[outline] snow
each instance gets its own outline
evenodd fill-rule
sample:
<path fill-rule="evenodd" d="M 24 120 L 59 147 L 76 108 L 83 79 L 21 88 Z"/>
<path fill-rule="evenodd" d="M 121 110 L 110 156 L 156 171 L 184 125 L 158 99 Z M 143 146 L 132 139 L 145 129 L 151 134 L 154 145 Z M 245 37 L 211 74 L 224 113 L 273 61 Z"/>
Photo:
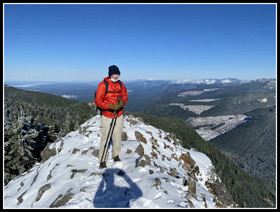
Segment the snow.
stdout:
<path fill-rule="evenodd" d="M 227 84 L 227 83 L 231 83 L 232 81 L 228 79 L 224 79 L 226 80 L 222 80 L 222 83 Z"/>
<path fill-rule="evenodd" d="M 190 123 L 193 127 L 197 128 L 196 130 L 199 135 L 204 139 L 208 141 L 235 128 L 236 126 L 245 122 L 246 122 L 246 118 L 248 118 L 248 116 L 241 114 L 237 114 L 239 115 L 229 115 L 219 116 L 199 117 L 194 118 L 192 117 L 187 119 L 187 122 Z"/>
<path fill-rule="evenodd" d="M 210 92 L 222 89 L 225 89 L 223 88 L 210 88 L 208 89 L 204 89 L 201 91 L 186 91 L 178 94 L 178 97 L 195 96 L 199 95 L 205 92 Z"/>
<path fill-rule="evenodd" d="M 257 100 L 260 101 L 262 103 L 266 103 L 268 101 L 267 98 L 265 98 Z"/>
<path fill-rule="evenodd" d="M 215 208 L 216 204 L 213 200 L 213 194 L 210 193 L 205 185 L 206 181 L 211 179 L 213 167 L 211 160 L 204 154 L 191 149 L 186 149 L 177 144 L 178 142 L 171 139 L 168 133 L 149 125 L 147 125 L 135 118 L 125 116 L 124 127 L 123 131 L 127 134 L 128 139 L 121 142 L 121 152 L 120 157 L 121 161 L 116 163 L 111 158 L 111 148 L 110 146 L 107 168 L 100 170 L 97 157 L 93 154 L 95 150 L 99 150 L 100 134 L 99 126 L 100 116 L 98 115 L 90 119 L 80 126 L 79 130 L 71 132 L 50 145 L 48 149 L 55 149 L 57 154 L 51 157 L 44 162 L 35 164 L 33 168 L 12 180 L 4 187 L 4 208 L 48 208 L 53 207 L 74 209 L 79 208 L 191 208 L 190 204 L 185 197 L 188 192 L 188 186 L 182 184 L 183 177 L 189 178 L 187 171 L 182 166 L 183 161 L 180 158 L 181 154 L 189 152 L 199 169 L 196 185 L 196 198 L 191 197 L 194 208 L 204 208 L 205 203 L 203 199 L 202 194 L 206 196 L 207 208 Z M 141 166 L 136 167 L 136 161 L 144 159 L 135 150 L 140 144 L 144 147 L 144 154 L 149 156 L 151 161 L 151 165 Z M 148 143 L 137 141 L 135 135 L 136 131 L 142 134 Z M 173 169 L 175 169 L 178 177 L 167 174 Z M 162 183 L 155 187 L 157 179 Z M 158 143 L 152 146 L 152 139 Z M 131 120 L 137 121 L 137 124 L 132 124 Z M 156 153 L 156 157 L 150 153 Z"/>
<path fill-rule="evenodd" d="M 183 92 L 179 94 L 178 93 L 178 97 L 193 96 L 199 95 L 203 93 L 205 91 L 185 91 L 187 92 Z"/>
<path fill-rule="evenodd" d="M 79 97 L 76 95 L 62 95 L 62 97 L 69 99 L 77 99 Z"/>
<path fill-rule="evenodd" d="M 188 101 L 195 102 L 210 102 L 219 100 L 221 98 L 216 98 L 218 99 L 202 99 L 194 100 L 190 100 Z"/>
<path fill-rule="evenodd" d="M 185 105 L 181 103 L 171 103 L 168 105 L 173 106 L 180 106 L 182 109 L 191 111 L 199 115 L 200 114 L 204 111 L 208 110 L 213 107 L 215 106 L 211 105 Z"/>
<path fill-rule="evenodd" d="M 171 83 L 178 84 L 191 84 L 189 83 L 198 84 L 206 84 L 208 85 L 221 83 L 223 84 L 227 84 L 236 82 L 240 82 L 240 83 L 244 82 L 244 83 L 248 81 L 246 80 L 241 80 L 232 78 L 229 78 L 225 79 L 195 79 L 191 80 L 191 79 L 178 80 Z"/>

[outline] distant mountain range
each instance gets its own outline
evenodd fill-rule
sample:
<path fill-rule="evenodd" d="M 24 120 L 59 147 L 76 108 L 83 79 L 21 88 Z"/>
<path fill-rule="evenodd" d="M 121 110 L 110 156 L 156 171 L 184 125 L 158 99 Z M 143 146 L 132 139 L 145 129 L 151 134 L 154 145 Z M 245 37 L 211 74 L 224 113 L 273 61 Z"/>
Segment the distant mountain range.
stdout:
<path fill-rule="evenodd" d="M 209 85 L 214 84 L 237 84 L 246 83 L 251 81 L 253 80 L 242 80 L 235 78 L 227 78 L 223 79 L 199 79 L 191 80 L 185 79 L 187 80 L 180 80 L 174 81 L 171 83 L 180 84 L 205 84 Z"/>
<path fill-rule="evenodd" d="M 184 80 L 180 81 L 176 80 L 147 80 L 143 79 L 135 80 L 124 80 L 126 88 L 127 86 L 129 101 L 125 109 L 131 112 L 144 112 L 161 99 L 166 96 L 168 98 L 179 92 L 183 92 L 187 90 L 196 89 L 200 87 L 208 88 L 212 86 L 224 87 L 245 84 L 249 82 L 270 82 L 271 84 L 275 84 L 275 79 L 263 79 L 247 81 L 234 78 L 226 78 L 224 79 L 214 79 Z M 45 81 L 37 82 L 24 82 L 20 81 L 14 82 L 4 82 L 8 85 L 18 88 L 31 91 L 39 91 L 44 93 L 48 93 L 64 97 L 65 98 L 80 102 L 93 101 L 94 95 L 98 85 L 102 80 L 98 81 L 85 82 L 43 82 Z"/>

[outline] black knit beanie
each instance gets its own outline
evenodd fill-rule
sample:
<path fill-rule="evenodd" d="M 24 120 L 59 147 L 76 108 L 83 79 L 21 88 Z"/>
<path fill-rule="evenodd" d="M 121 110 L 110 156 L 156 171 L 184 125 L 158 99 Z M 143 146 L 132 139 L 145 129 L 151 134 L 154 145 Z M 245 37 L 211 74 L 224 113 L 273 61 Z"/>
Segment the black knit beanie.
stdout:
<path fill-rule="evenodd" d="M 109 67 L 109 72 L 108 73 L 109 77 L 112 75 L 116 74 L 120 75 L 120 73 L 119 68 L 115 65 L 113 65 Z"/>

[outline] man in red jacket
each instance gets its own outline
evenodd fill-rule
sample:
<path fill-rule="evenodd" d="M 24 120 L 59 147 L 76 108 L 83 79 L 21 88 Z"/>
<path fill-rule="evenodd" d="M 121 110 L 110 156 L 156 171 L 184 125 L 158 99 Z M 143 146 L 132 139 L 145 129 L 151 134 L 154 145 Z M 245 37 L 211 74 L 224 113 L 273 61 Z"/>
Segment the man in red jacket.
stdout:
<path fill-rule="evenodd" d="M 108 155 L 104 155 L 102 159 L 103 151 L 107 152 L 104 148 L 109 131 L 113 116 L 115 111 L 116 122 L 112 136 L 113 144 L 112 151 L 112 155 L 114 162 L 120 161 L 119 155 L 121 148 L 121 135 L 123 128 L 123 123 L 124 119 L 123 114 L 124 111 L 122 106 L 126 105 L 128 100 L 127 95 L 127 90 L 123 83 L 119 79 L 120 72 L 118 67 L 114 65 L 109 67 L 108 77 L 104 78 L 104 79 L 98 86 L 96 94 L 95 101 L 96 106 L 102 109 L 102 114 L 100 122 L 101 139 L 100 143 L 99 158 L 100 168 L 105 168 Z M 105 80 L 107 83 L 107 93 L 106 90 L 106 85 Z M 107 147 L 109 146 L 107 143 Z"/>

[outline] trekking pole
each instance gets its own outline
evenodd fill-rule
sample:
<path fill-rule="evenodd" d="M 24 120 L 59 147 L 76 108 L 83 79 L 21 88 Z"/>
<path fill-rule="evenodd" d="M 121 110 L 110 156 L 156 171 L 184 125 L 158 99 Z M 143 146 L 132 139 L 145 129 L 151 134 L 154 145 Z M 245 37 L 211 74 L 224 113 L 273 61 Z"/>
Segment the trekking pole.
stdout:
<path fill-rule="evenodd" d="M 111 122 L 110 127 L 106 140 L 104 147 L 104 148 L 100 162 L 100 167 L 101 165 L 101 164 L 103 161 L 103 157 L 105 152 L 106 152 L 105 157 L 107 153 L 107 145 L 111 139 L 114 126 L 115 126 L 116 120 L 116 116 L 115 118 L 116 111 L 114 111 L 113 117 Z"/>

